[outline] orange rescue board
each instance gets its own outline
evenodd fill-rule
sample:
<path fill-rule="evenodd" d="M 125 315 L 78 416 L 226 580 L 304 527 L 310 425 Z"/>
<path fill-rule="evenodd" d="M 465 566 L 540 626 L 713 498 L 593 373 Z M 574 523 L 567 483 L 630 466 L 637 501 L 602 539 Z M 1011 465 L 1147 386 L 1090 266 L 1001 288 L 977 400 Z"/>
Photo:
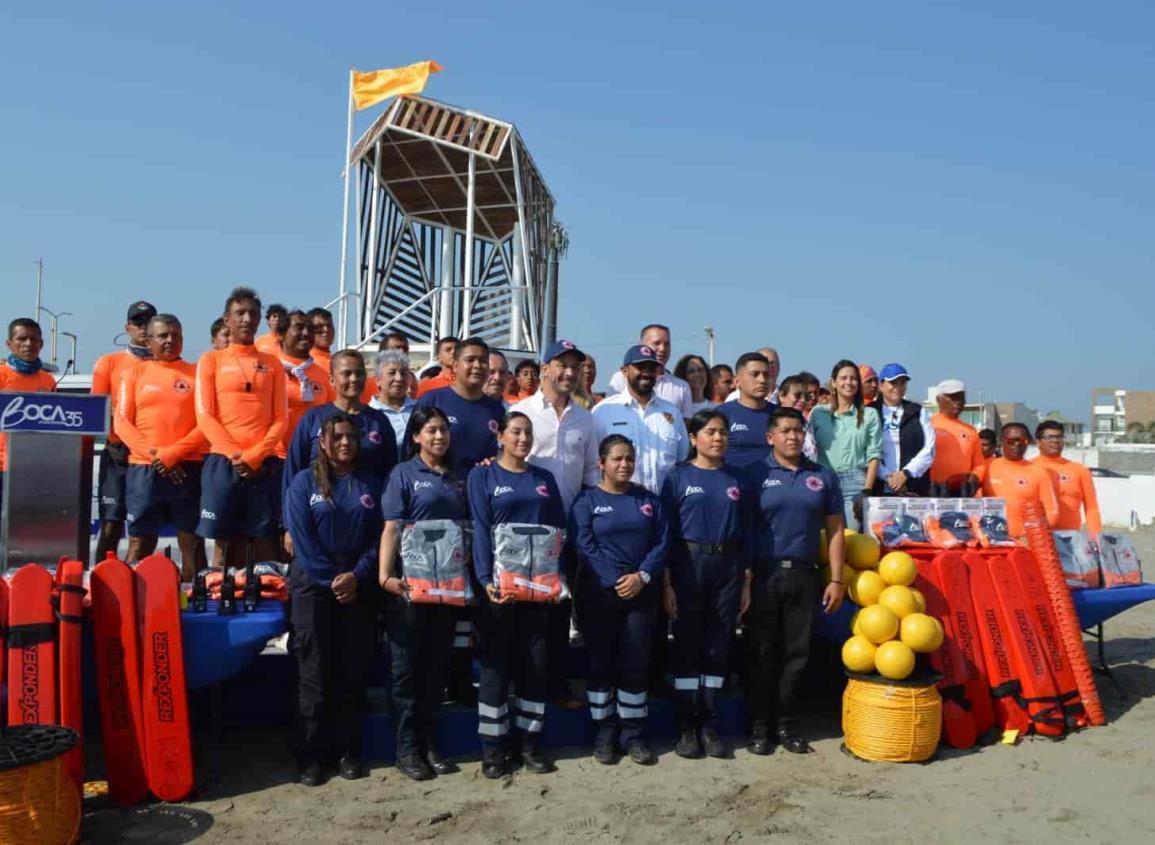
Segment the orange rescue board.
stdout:
<path fill-rule="evenodd" d="M 57 725 L 56 650 L 56 625 L 52 599 L 53 579 L 48 570 L 37 564 L 25 564 L 12 575 L 9 587 L 7 645 L 8 657 L 8 725 Z"/>
<path fill-rule="evenodd" d="M 59 642 L 59 676 L 60 724 L 75 730 L 80 737 L 84 737 L 82 690 L 81 650 L 82 624 L 82 611 L 85 590 L 83 586 L 84 563 L 76 560 L 63 560 L 56 569 L 56 581 L 58 594 Z M 78 785 L 82 785 L 84 776 L 83 745 L 81 740 L 68 755 L 68 766 Z"/>

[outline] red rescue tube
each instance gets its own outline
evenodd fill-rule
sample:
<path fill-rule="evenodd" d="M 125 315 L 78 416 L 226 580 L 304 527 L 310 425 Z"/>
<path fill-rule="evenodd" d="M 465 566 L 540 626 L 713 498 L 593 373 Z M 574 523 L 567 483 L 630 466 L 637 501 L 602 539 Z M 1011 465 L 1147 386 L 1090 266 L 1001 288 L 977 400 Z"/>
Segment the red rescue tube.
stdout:
<path fill-rule="evenodd" d="M 22 565 L 11 578 L 9 586 L 7 646 L 8 694 L 8 725 L 57 725 L 56 644 L 56 625 L 52 600 L 53 579 L 48 570 L 36 563 Z"/>
<path fill-rule="evenodd" d="M 85 591 L 83 584 L 84 563 L 76 560 L 64 560 L 57 566 L 56 575 L 59 613 L 59 678 L 60 724 L 75 730 L 80 738 L 84 736 L 81 657 L 82 614 Z M 68 755 L 68 766 L 78 786 L 82 786 L 84 777 L 83 742 L 79 741 Z"/>

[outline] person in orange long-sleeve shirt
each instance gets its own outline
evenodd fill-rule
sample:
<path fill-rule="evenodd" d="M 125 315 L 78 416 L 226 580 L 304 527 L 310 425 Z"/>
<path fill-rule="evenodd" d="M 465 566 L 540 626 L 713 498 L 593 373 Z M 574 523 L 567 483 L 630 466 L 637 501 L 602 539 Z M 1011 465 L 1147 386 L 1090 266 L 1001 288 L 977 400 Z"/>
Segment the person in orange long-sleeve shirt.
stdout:
<path fill-rule="evenodd" d="M 126 515 L 126 482 L 128 466 L 128 451 L 113 428 L 109 433 L 100 457 L 98 468 L 98 510 L 101 522 L 94 557 L 94 564 L 104 559 L 109 552 L 116 554 L 123 534 Z M 120 382 L 123 375 L 150 357 L 147 335 L 149 321 L 158 313 L 150 302 L 136 301 L 128 307 L 124 331 L 128 339 L 128 347 L 101 356 L 94 364 L 90 394 L 109 396 L 110 418 L 115 418 Z"/>
<path fill-rule="evenodd" d="M 1032 462 L 1046 471 L 1051 479 L 1059 505 L 1059 519 L 1051 527 L 1056 530 L 1078 531 L 1084 524 L 1084 511 L 1087 530 L 1095 535 L 1102 532 L 1102 522 L 1092 475 L 1088 468 L 1062 457 L 1064 441 L 1062 424 L 1053 420 L 1047 420 L 1039 424 L 1036 430 L 1036 437 L 1040 453 Z"/>
<path fill-rule="evenodd" d="M 56 382 L 52 374 L 44 370 L 40 355 L 43 345 L 43 337 L 39 324 L 30 318 L 16 318 L 9 323 L 6 343 L 9 353 L 7 359 L 0 362 L 0 392 L 55 392 Z M 0 495 L 3 491 L 3 474 L 7 469 L 7 436 L 0 433 Z"/>
<path fill-rule="evenodd" d="M 196 376 L 196 422 L 210 444 L 202 473 L 201 513 L 197 529 L 198 536 L 218 542 L 225 565 L 242 565 L 244 556 L 242 538 L 252 538 L 257 560 L 277 559 L 277 544 L 281 462 L 274 453 L 284 437 L 287 423 L 286 380 L 279 359 L 256 350 L 253 343 L 261 312 L 260 298 L 251 288 L 235 288 L 226 301 L 225 317 L 230 329 L 230 345 L 223 350 L 208 350 L 198 362 Z"/>
<path fill-rule="evenodd" d="M 1059 504 L 1047 472 L 1035 464 L 1024 460 L 1026 450 L 1031 441 L 1029 429 L 1021 423 L 1008 423 L 1001 428 L 1000 435 L 1004 457 L 994 459 L 986 469 L 982 490 L 984 496 L 1001 498 L 1005 500 L 1008 529 L 1011 536 L 1017 538 L 1024 536 L 1024 505 L 1029 501 L 1037 499 L 1043 506 L 1047 522 L 1054 529 L 1059 518 Z"/>
<path fill-rule="evenodd" d="M 269 331 L 257 338 L 254 345 L 258 351 L 277 356 L 281 355 L 281 340 L 283 333 L 281 329 L 286 322 L 288 311 L 286 307 L 277 302 L 268 306 L 265 312 L 265 318 Z"/>
<path fill-rule="evenodd" d="M 931 495 L 936 497 L 971 496 L 979 490 L 981 469 L 984 462 L 978 433 L 975 428 L 959 418 L 966 402 L 965 386 L 961 381 L 950 379 L 939 384 L 937 400 L 940 412 L 931 417 L 931 425 L 935 432 L 935 458 L 930 470 L 931 486 Z"/>
<path fill-rule="evenodd" d="M 328 371 L 321 368 L 310 355 L 313 345 L 312 325 L 305 311 L 298 310 L 288 311 L 280 333 L 282 351 L 280 359 L 287 380 L 286 391 L 288 407 L 287 423 L 283 439 L 277 450 L 278 457 L 284 459 L 298 423 L 311 408 L 331 403 L 336 396 Z"/>
<path fill-rule="evenodd" d="M 441 365 L 441 370 L 435 375 L 419 380 L 414 398 L 418 399 L 428 392 L 450 386 L 455 383 L 454 366 L 454 355 L 458 339 L 450 335 L 439 340 L 436 347 L 436 355 L 437 363 Z"/>
<path fill-rule="evenodd" d="M 177 316 L 160 313 L 148 323 L 148 337 L 151 359 L 125 371 L 119 383 L 113 429 L 129 451 L 126 489 L 127 529 L 129 537 L 128 562 L 137 562 L 155 551 L 160 529 L 168 521 L 176 528 L 181 555 L 182 580 L 191 581 L 197 569 L 204 565 L 202 541 L 194 534 L 199 519 L 202 463 L 209 445 L 197 425 L 194 392 L 196 366 L 181 359 L 184 332 Z"/>

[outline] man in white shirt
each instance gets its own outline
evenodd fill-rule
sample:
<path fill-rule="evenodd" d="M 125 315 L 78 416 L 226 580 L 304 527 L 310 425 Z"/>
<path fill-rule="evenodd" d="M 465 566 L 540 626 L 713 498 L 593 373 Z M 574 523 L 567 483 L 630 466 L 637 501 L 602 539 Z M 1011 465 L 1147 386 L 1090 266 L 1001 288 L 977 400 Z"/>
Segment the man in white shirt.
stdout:
<path fill-rule="evenodd" d="M 633 442 L 636 452 L 636 467 L 633 481 L 658 495 L 667 475 L 678 462 L 686 459 L 689 449 L 689 440 L 681 409 L 656 394 L 656 384 L 659 380 L 660 365 L 654 350 L 646 345 L 635 345 L 626 352 L 620 372 L 626 387 L 625 391 L 606 398 L 593 409 L 599 442 L 610 434 L 622 434 Z"/>
<path fill-rule="evenodd" d="M 881 417 L 883 458 L 875 489 L 875 494 L 885 496 L 904 495 L 929 496 L 930 480 L 929 471 L 935 456 L 935 432 L 926 409 L 905 399 L 910 377 L 907 371 L 901 364 L 891 363 L 884 366 L 879 373 L 879 400 L 870 406 L 876 408 Z"/>
<path fill-rule="evenodd" d="M 781 370 L 780 355 L 774 347 L 762 347 L 755 351 L 765 357 L 769 366 L 769 392 L 765 399 L 772 405 L 779 406 L 778 381 Z M 726 398 L 725 402 L 733 402 L 738 400 L 740 396 L 740 391 L 736 386 Z"/>
<path fill-rule="evenodd" d="M 579 377 L 581 365 L 586 356 L 568 340 L 558 340 L 545 350 L 541 385 L 538 392 L 514 404 L 509 410 L 524 413 L 532 422 L 534 439 L 528 462 L 551 472 L 557 482 L 566 514 L 583 486 L 595 486 L 599 481 L 598 448 L 600 441 L 592 414 L 572 400 L 572 393 Z"/>
<path fill-rule="evenodd" d="M 693 414 L 692 406 L 693 400 L 691 389 L 687 383 L 666 369 L 671 355 L 671 335 L 668 327 L 660 324 L 650 324 L 643 328 L 640 334 L 640 344 L 651 349 L 661 369 L 653 391 L 657 396 L 673 404 L 678 409 L 682 419 L 689 419 Z M 607 387 L 606 397 L 626 393 L 626 381 L 622 371 L 613 375 Z"/>
<path fill-rule="evenodd" d="M 382 411 L 391 423 L 396 437 L 399 460 L 404 460 L 408 451 L 407 446 L 403 441 L 408 422 L 416 404 L 409 396 L 410 376 L 410 363 L 406 354 L 398 350 L 389 349 L 379 354 L 377 366 L 378 393 L 370 399 L 370 406 Z"/>

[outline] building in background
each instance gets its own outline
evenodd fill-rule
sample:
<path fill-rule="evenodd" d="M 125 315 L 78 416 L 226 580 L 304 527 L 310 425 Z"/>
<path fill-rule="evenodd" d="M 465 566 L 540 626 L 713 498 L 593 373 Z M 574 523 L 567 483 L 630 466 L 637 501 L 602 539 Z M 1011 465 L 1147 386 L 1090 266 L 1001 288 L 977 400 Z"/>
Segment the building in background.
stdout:
<path fill-rule="evenodd" d="M 1112 387 L 1096 387 L 1091 390 L 1091 437 L 1093 446 L 1120 442 L 1145 443 L 1155 442 L 1155 391 L 1131 390 Z"/>

